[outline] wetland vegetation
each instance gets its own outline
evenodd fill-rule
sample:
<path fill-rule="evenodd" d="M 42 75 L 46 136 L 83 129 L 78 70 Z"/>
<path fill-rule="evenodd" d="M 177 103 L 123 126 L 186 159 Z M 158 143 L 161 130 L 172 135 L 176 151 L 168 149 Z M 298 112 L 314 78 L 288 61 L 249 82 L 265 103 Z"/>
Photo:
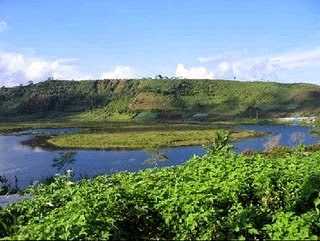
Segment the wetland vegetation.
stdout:
<path fill-rule="evenodd" d="M 222 135 L 209 148 L 207 154 L 202 157 L 194 156 L 187 162 L 179 166 L 145 170 L 135 173 L 121 172 L 113 175 L 99 176 L 91 180 L 85 179 L 78 182 L 71 181 L 72 172 L 68 171 L 66 175 L 57 177 L 50 185 L 41 185 L 29 188 L 26 192 L 35 196 L 0 210 L 0 237 L 7 239 L 65 239 L 70 240 L 91 238 L 92 239 L 201 239 L 206 240 L 221 239 L 316 239 L 320 236 L 319 203 L 319 152 L 309 151 L 302 146 L 291 152 L 273 157 L 257 153 L 235 154 L 225 144 L 226 137 Z"/>
<path fill-rule="evenodd" d="M 82 128 L 80 133 L 44 137 L 47 142 L 57 148 L 75 149 L 79 148 L 96 149 L 131 149 L 146 148 L 152 150 L 160 147 L 202 145 L 212 141 L 206 147 L 207 153 L 203 156 L 193 156 L 187 161 L 176 166 L 147 169 L 135 172 L 117 172 L 111 175 L 100 175 L 94 178 L 75 181 L 71 170 L 51 180 L 51 184 L 40 184 L 28 188 L 23 193 L 35 195 L 18 203 L 0 209 L 0 238 L 9 239 L 130 239 L 315 239 L 320 236 L 319 205 L 319 148 L 301 145 L 293 149 L 270 145 L 270 151 L 264 153 L 247 150 L 241 153 L 234 153 L 226 141 L 261 135 L 257 131 L 235 130 L 233 124 L 270 122 L 273 118 L 293 115 L 319 115 L 318 86 L 309 84 L 287 84 L 214 80 L 103 80 L 78 82 L 50 80 L 36 84 L 11 88 L 0 88 L 0 134 L 18 133 L 22 130 L 44 128 Z M 61 153 L 63 159 L 55 158 L 53 164 L 48 164 L 62 172 L 65 158 L 71 164 L 76 162 L 77 152 Z M 216 135 L 222 130 L 230 130 L 230 136 Z M 38 145 L 34 140 L 26 138 L 26 142 Z M 87 166 L 93 160 L 83 160 Z"/>

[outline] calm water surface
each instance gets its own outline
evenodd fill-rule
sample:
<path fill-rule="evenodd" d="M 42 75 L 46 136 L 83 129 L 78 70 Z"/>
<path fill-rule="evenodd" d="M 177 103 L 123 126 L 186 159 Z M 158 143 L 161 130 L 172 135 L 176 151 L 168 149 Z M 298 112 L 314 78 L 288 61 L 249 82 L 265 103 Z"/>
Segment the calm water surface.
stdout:
<path fill-rule="evenodd" d="M 177 165 L 184 162 L 194 155 L 203 155 L 205 152 L 201 146 L 197 146 L 166 148 L 161 149 L 158 151 L 166 156 L 168 160 L 159 162 L 159 156 L 155 153 L 142 150 L 118 151 L 92 150 L 76 150 L 71 153 L 67 150 L 47 150 L 37 147 L 28 146 L 21 143 L 23 141 L 29 140 L 35 137 L 34 132 L 43 132 L 47 134 L 70 133 L 80 131 L 81 129 L 70 128 L 68 129 L 46 129 L 30 130 L 19 136 L 13 135 L 0 135 L 0 175 L 6 176 L 12 184 L 14 181 L 14 177 L 17 175 L 19 188 L 24 188 L 36 180 L 40 181 L 46 177 L 54 175 L 58 172 L 62 172 L 68 168 L 72 168 L 76 178 L 80 177 L 84 175 L 91 177 L 100 174 L 107 174 L 119 171 L 137 171 L 145 168 Z M 303 133 L 304 137 L 304 143 L 308 145 L 320 143 L 320 138 L 311 136 L 310 132 L 313 128 L 309 126 L 260 125 L 241 125 L 234 128 L 237 130 L 255 130 L 269 133 L 268 136 L 247 139 L 232 143 L 236 147 L 235 152 L 240 152 L 246 149 L 259 150 L 263 150 L 265 144 L 270 136 L 281 134 L 280 145 L 292 146 L 292 141 L 290 138 L 293 133 Z M 53 166 L 55 160 L 60 160 L 65 157 L 66 153 L 70 153 L 69 158 L 73 162 L 60 167 Z M 155 164 L 153 160 L 157 160 Z"/>

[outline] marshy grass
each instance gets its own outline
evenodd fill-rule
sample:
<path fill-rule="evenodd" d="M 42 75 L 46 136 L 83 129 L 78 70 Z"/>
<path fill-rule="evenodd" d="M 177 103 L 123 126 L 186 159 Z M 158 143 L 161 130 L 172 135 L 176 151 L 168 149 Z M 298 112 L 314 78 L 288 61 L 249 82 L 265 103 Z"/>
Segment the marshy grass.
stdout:
<path fill-rule="evenodd" d="M 58 148 L 69 148 L 74 149 L 78 148 L 91 149 L 151 149 L 163 147 L 171 147 L 195 145 L 201 145 L 205 144 L 215 136 L 217 131 L 226 130 L 230 131 L 230 137 L 232 141 L 242 138 L 254 137 L 262 134 L 252 131 L 246 131 L 236 132 L 232 131 L 233 125 L 227 124 L 211 123 L 165 122 L 142 123 L 132 122 L 110 122 L 58 121 L 44 121 L 40 122 L 27 122 L 5 123 L 0 123 L 0 133 L 7 133 L 19 131 L 32 128 L 63 128 L 78 127 L 87 129 L 80 133 L 60 135 L 49 139 L 45 139 L 50 146 Z"/>
<path fill-rule="evenodd" d="M 185 130 L 175 131 L 171 130 L 165 131 L 154 131 L 124 132 L 108 133 L 104 132 L 100 133 L 80 133 L 68 135 L 61 135 L 48 140 L 48 143 L 58 147 L 71 148 L 101 149 L 151 149 L 163 147 L 175 147 L 179 146 L 202 145 L 208 143 L 209 140 L 213 138 L 220 129 L 215 129 L 213 130 Z M 257 132 L 251 131 L 246 131 L 244 132 L 232 132 L 230 136 L 232 140 L 257 136 Z"/>

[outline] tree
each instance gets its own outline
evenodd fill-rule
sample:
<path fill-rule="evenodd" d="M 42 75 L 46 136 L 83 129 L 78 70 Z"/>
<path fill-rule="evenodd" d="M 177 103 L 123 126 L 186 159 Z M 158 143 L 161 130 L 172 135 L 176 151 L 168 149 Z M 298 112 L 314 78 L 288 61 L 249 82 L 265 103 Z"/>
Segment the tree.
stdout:
<path fill-rule="evenodd" d="M 249 113 L 249 117 L 252 118 L 254 118 L 254 115 L 256 119 L 259 119 L 259 116 L 262 111 L 263 110 L 258 107 L 253 106 L 249 106 L 246 110 L 247 113 Z"/>
<path fill-rule="evenodd" d="M 259 119 L 259 115 L 262 111 L 263 110 L 258 107 L 256 107 L 255 110 L 256 115 L 256 119 Z"/>
<path fill-rule="evenodd" d="M 163 76 L 159 74 L 155 76 L 155 79 L 163 79 Z"/>
<path fill-rule="evenodd" d="M 247 111 L 244 111 L 249 113 L 249 118 L 252 118 L 254 111 L 255 107 L 254 106 L 250 106 L 245 110 Z"/>

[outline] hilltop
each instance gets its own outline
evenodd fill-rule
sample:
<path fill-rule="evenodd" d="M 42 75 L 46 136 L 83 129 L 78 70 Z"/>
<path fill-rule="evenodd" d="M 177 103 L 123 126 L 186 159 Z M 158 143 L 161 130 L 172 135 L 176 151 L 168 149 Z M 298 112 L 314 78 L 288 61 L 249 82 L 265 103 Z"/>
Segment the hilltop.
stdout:
<path fill-rule="evenodd" d="M 58 118 L 67 117 L 71 119 L 97 121 L 105 120 L 109 121 L 130 120 L 140 121 L 155 120 L 179 120 L 183 119 L 226 120 L 237 118 L 266 118 L 308 115 L 318 115 L 320 110 L 320 86 L 302 83 L 288 84 L 261 81 L 249 82 L 225 80 L 147 79 L 133 80 L 87 80 L 81 81 L 49 80 L 35 84 L 8 88 L 4 87 L 0 88 L 0 117 L 5 118 L 24 118 L 37 119 L 54 117 Z"/>

